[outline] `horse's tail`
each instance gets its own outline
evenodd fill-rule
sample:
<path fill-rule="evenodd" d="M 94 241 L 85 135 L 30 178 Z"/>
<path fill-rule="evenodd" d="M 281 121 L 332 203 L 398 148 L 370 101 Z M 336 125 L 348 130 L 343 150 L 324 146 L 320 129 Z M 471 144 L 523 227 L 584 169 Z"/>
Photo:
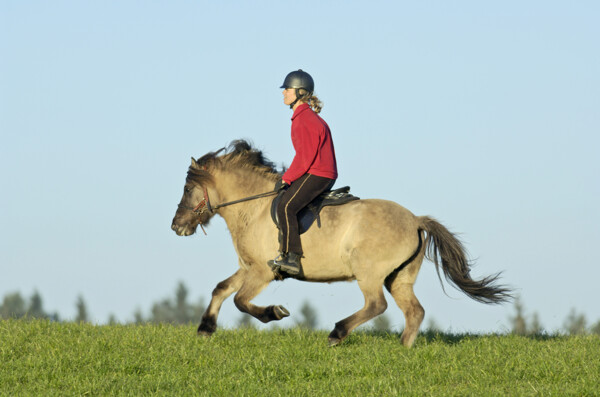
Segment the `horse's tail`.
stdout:
<path fill-rule="evenodd" d="M 476 301 L 488 304 L 495 304 L 510 301 L 512 297 L 510 288 L 495 284 L 500 274 L 489 276 L 479 280 L 473 280 L 470 275 L 471 264 L 467 257 L 466 251 L 459 239 L 444 226 L 434 219 L 429 217 L 420 217 L 420 229 L 425 231 L 427 235 L 425 242 L 426 257 L 435 264 L 437 273 L 441 283 L 440 268 L 440 262 L 446 280 Z"/>

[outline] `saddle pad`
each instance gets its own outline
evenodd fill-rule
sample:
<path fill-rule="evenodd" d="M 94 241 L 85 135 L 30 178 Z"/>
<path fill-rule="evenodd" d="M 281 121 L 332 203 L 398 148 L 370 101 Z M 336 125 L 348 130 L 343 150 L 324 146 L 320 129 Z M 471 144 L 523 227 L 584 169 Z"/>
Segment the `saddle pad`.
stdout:
<path fill-rule="evenodd" d="M 316 219 L 317 221 L 318 227 L 321 227 L 319 214 L 322 208 L 326 206 L 341 205 L 355 200 L 359 200 L 359 198 L 349 193 L 350 187 L 346 186 L 338 189 L 326 191 L 317 197 L 297 214 L 300 235 L 304 233 L 309 229 Z M 272 200 L 271 211 L 271 215 L 274 223 L 279 229 L 279 223 L 277 217 L 277 207 L 284 192 L 283 190 Z"/>

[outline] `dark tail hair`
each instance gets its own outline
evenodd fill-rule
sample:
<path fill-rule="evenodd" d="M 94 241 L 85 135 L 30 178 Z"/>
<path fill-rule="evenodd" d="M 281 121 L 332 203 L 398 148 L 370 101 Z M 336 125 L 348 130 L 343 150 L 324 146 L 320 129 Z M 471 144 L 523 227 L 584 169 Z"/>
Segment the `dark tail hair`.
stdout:
<path fill-rule="evenodd" d="M 495 284 L 501 274 L 497 274 L 478 280 L 473 280 L 470 275 L 472 263 L 468 260 L 465 248 L 457 237 L 444 226 L 434 219 L 429 217 L 421 217 L 421 229 L 428 233 L 425 241 L 426 257 L 435 264 L 437 273 L 441 283 L 440 268 L 440 260 L 442 270 L 447 281 L 462 291 L 471 298 L 479 302 L 490 304 L 496 304 L 506 302 L 512 299 L 511 288 Z"/>

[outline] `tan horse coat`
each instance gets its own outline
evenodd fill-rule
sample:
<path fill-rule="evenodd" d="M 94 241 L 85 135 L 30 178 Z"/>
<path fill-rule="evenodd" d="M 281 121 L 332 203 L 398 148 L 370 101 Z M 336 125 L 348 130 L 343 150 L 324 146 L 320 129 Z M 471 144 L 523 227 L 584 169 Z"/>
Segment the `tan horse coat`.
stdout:
<path fill-rule="evenodd" d="M 339 206 L 324 208 L 321 213 L 321 228 L 314 225 L 301 237 L 304 250 L 300 280 L 324 282 L 356 280 L 365 298 L 365 306 L 349 317 L 338 322 L 329 336 L 330 345 L 337 345 L 356 327 L 384 312 L 387 306 L 383 291 L 384 284 L 404 314 L 406 323 L 401 340 L 405 346 L 413 345 L 425 312 L 412 290 L 426 251 L 438 269 L 442 269 L 447 280 L 471 297 L 485 303 L 500 303 L 510 298 L 509 289 L 493 285 L 497 275 L 478 281 L 472 280 L 469 275 L 470 266 L 461 243 L 445 228 L 432 218 L 416 216 L 403 207 L 391 201 L 373 199 L 355 201 Z M 219 152 L 207 154 L 197 161 L 193 160 L 189 170 L 184 194 L 171 226 L 178 235 L 189 235 L 195 232 L 198 225 L 206 225 L 214 214 L 222 216 L 228 226 L 239 261 L 239 270 L 216 287 L 198 330 L 199 334 L 210 335 L 216 330 L 216 321 L 222 302 L 235 292 L 234 302 L 239 309 L 264 322 L 280 319 L 290 314 L 283 306 L 256 306 L 250 302 L 273 280 L 281 277 L 273 272 L 266 263 L 278 254 L 278 231 L 270 216 L 271 198 L 262 198 L 226 206 L 210 211 L 208 205 L 200 205 L 208 199 L 211 206 L 270 191 L 280 176 L 262 154 L 243 141 L 233 142 L 229 152 L 219 156 Z"/>

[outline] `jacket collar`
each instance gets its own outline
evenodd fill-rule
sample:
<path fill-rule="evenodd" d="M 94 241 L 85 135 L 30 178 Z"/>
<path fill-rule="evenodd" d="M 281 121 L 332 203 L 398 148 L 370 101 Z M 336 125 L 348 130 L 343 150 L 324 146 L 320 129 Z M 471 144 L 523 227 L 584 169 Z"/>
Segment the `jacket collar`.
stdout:
<path fill-rule="evenodd" d="M 310 109 L 309 105 L 305 103 L 303 103 L 296 108 L 291 119 L 292 120 L 294 120 L 297 116 L 303 112 L 308 109 Z"/>

